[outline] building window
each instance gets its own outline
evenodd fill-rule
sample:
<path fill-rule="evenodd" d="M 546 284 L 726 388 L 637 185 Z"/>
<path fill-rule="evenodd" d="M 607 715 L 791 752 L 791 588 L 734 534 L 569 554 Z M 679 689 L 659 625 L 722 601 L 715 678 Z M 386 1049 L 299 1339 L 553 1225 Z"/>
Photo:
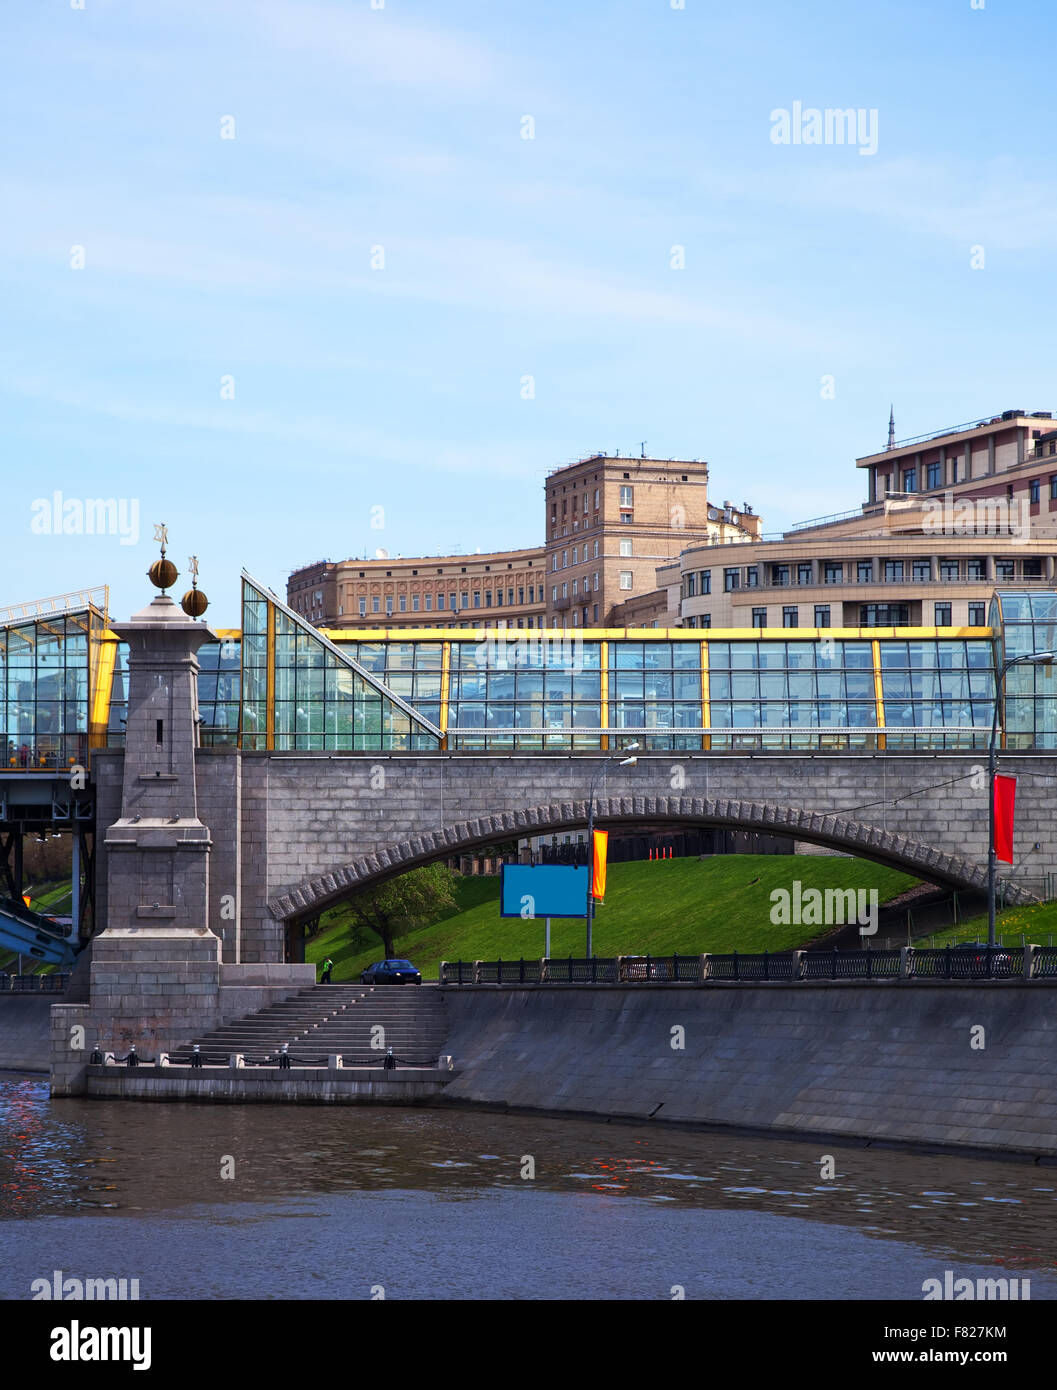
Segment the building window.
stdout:
<path fill-rule="evenodd" d="M 903 492 L 910 493 L 917 491 L 917 472 L 916 468 L 908 468 L 903 470 L 902 476 L 903 484 Z"/>
<path fill-rule="evenodd" d="M 392 596 L 386 596 L 385 603 L 385 608 L 386 616 L 392 616 L 393 612 L 393 600 Z"/>
<path fill-rule="evenodd" d="M 753 565 L 746 567 L 745 574 L 746 588 L 754 588 L 759 586 L 759 575 L 758 566 Z"/>
<path fill-rule="evenodd" d="M 633 572 L 629 571 L 620 571 L 620 575 L 619 586 L 621 590 L 631 591 L 633 585 Z"/>
<path fill-rule="evenodd" d="M 740 568 L 726 568 L 724 571 L 724 592 L 730 592 L 740 589 Z"/>
<path fill-rule="evenodd" d="M 800 563 L 797 567 L 798 580 L 797 581 L 799 585 L 807 585 L 813 583 L 813 568 L 811 563 Z"/>
<path fill-rule="evenodd" d="M 794 628 L 798 627 L 798 606 L 785 606 L 782 611 L 783 613 L 783 627 L 788 628 Z"/>
<path fill-rule="evenodd" d="M 712 623 L 711 620 L 711 614 L 699 615 L 698 626 L 706 629 L 711 628 Z"/>
<path fill-rule="evenodd" d="M 926 485 L 927 491 L 941 487 L 940 466 L 938 462 L 927 464 L 926 473 Z"/>
<path fill-rule="evenodd" d="M 1012 582 L 1015 576 L 1015 561 L 999 559 L 995 561 L 995 570 L 996 580 L 1000 582 Z"/>
<path fill-rule="evenodd" d="M 941 559 L 939 563 L 940 579 L 944 582 L 957 582 L 959 578 L 959 563 L 957 560 L 945 559 Z"/>
<path fill-rule="evenodd" d="M 377 614 L 380 612 L 380 600 L 379 596 L 372 596 L 372 613 Z"/>
<path fill-rule="evenodd" d="M 399 595 L 398 604 L 398 608 L 401 613 L 407 613 L 407 600 L 406 595 Z"/>
<path fill-rule="evenodd" d="M 525 591 L 523 587 L 519 587 L 518 592 L 518 601 L 519 605 L 523 605 L 525 601 Z"/>
<path fill-rule="evenodd" d="M 1029 499 L 1030 503 L 1038 503 L 1040 500 L 1040 480 L 1036 478 L 1029 481 Z"/>
<path fill-rule="evenodd" d="M 1050 485 L 1049 492 L 1050 500 L 1057 500 L 1057 474 L 1050 476 Z"/>
<path fill-rule="evenodd" d="M 437 595 L 437 610 L 444 610 L 445 606 L 445 596 L 442 592 Z"/>
<path fill-rule="evenodd" d="M 552 588 L 552 602 L 556 602 L 558 595 L 557 587 L 555 584 Z"/>
<path fill-rule="evenodd" d="M 599 572 L 595 571 L 593 575 L 593 586 L 595 591 L 598 591 L 600 584 L 600 579 Z"/>
<path fill-rule="evenodd" d="M 631 524 L 633 521 L 633 513 L 631 512 L 622 510 L 620 514 L 620 522 L 624 524 Z"/>
<path fill-rule="evenodd" d="M 480 591 L 473 591 L 473 608 L 480 608 L 481 605 L 480 600 L 481 597 Z"/>
<path fill-rule="evenodd" d="M 857 583 L 868 583 L 872 582 L 873 576 L 873 566 L 872 561 L 863 561 L 861 560 L 857 562 Z"/>
<path fill-rule="evenodd" d="M 597 513 L 600 505 L 600 491 L 596 488 L 594 491 L 594 509 Z"/>
<path fill-rule="evenodd" d="M 514 591 L 512 588 L 507 590 L 507 597 L 508 605 L 513 606 L 514 600 Z"/>
<path fill-rule="evenodd" d="M 621 557 L 631 557 L 633 553 L 633 543 L 630 539 L 626 540 L 623 539 L 619 541 L 619 553 Z"/>
<path fill-rule="evenodd" d="M 1042 579 L 1042 562 L 1041 558 L 1025 558 L 1022 562 L 1022 577 L 1025 579 Z"/>
<path fill-rule="evenodd" d="M 568 582 L 564 582 L 562 585 L 562 590 L 561 597 L 564 599 L 568 598 Z"/>
<path fill-rule="evenodd" d="M 947 627 L 951 626 L 952 607 L 950 602 L 936 602 L 934 605 L 934 624 L 938 627 Z"/>
<path fill-rule="evenodd" d="M 823 567 L 823 582 L 826 584 L 834 584 L 843 582 L 843 566 L 842 562 L 825 561 Z"/>
<path fill-rule="evenodd" d="M 888 626 L 896 627 L 909 625 L 909 605 L 893 604 L 862 604 L 860 608 L 859 626 L 865 627 Z"/>
<path fill-rule="evenodd" d="M 982 581 L 985 577 L 985 562 L 981 559 L 968 559 L 966 562 L 966 578 L 969 580 L 975 580 Z"/>
<path fill-rule="evenodd" d="M 711 594 L 711 571 L 707 570 L 700 572 L 700 592 L 702 596 Z"/>
<path fill-rule="evenodd" d="M 412 611 L 416 613 L 419 612 L 420 603 L 418 594 L 414 594 L 412 597 Z"/>
<path fill-rule="evenodd" d="M 358 602 L 359 604 L 359 617 L 366 617 L 367 607 L 367 601 L 365 597 L 360 597 Z"/>
<path fill-rule="evenodd" d="M 485 606 L 491 608 L 493 600 L 493 595 L 492 591 L 485 591 Z"/>
<path fill-rule="evenodd" d="M 503 591 L 499 588 L 495 593 L 496 606 L 503 606 Z"/>
<path fill-rule="evenodd" d="M 816 605 L 814 611 L 814 624 L 816 628 L 826 628 L 830 627 L 830 605 Z"/>
<path fill-rule="evenodd" d="M 773 586 L 782 587 L 788 586 L 790 569 L 788 564 L 773 564 L 771 567 L 771 581 Z"/>
<path fill-rule="evenodd" d="M 578 580 L 574 579 L 572 582 L 572 587 L 571 591 L 573 596 L 578 596 Z"/>
<path fill-rule="evenodd" d="M 568 551 L 563 551 L 562 553 L 561 566 L 563 569 L 568 567 Z"/>
<path fill-rule="evenodd" d="M 575 567 L 579 562 L 579 547 L 574 547 L 572 551 L 572 565 Z"/>
<path fill-rule="evenodd" d="M 687 574 L 686 583 L 686 597 L 692 597 L 696 596 L 696 575 L 693 571 Z"/>
<path fill-rule="evenodd" d="M 633 507 L 633 488 L 630 486 L 620 486 L 620 507 L 625 508 L 629 508 Z"/>
<path fill-rule="evenodd" d="M 912 577 L 914 581 L 923 582 L 931 582 L 932 576 L 932 570 L 931 561 L 927 559 L 916 559 L 912 561 Z"/>
<path fill-rule="evenodd" d="M 884 563 L 884 576 L 885 582 L 901 582 L 904 577 L 904 562 L 901 560 L 886 560 Z"/>
<path fill-rule="evenodd" d="M 767 611 L 766 607 L 754 607 L 752 610 L 752 626 L 755 628 L 765 628 L 767 625 Z"/>
<path fill-rule="evenodd" d="M 425 594 L 425 609 L 427 612 L 432 611 L 432 594 Z"/>
<path fill-rule="evenodd" d="M 559 567 L 559 559 L 558 552 L 554 551 L 552 559 L 552 570 L 556 572 Z"/>
<path fill-rule="evenodd" d="M 593 621 L 597 623 L 599 614 L 598 605 L 596 602 L 593 606 Z M 597 498 L 597 492 L 596 495 Z"/>
<path fill-rule="evenodd" d="M 986 626 L 986 604 L 979 602 L 970 602 L 968 605 L 968 625 L 974 627 L 981 627 Z"/>

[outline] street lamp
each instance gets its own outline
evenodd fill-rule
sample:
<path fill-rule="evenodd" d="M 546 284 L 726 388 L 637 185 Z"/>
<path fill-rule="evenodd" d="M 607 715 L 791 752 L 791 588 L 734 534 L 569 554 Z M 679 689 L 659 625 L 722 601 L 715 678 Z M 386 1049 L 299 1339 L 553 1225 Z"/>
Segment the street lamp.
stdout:
<path fill-rule="evenodd" d="M 1007 671 L 1013 666 L 1021 664 L 1050 664 L 1057 660 L 1057 652 L 1032 653 L 1006 660 L 997 674 L 992 723 L 989 745 L 989 839 L 988 866 L 988 947 L 996 946 L 996 874 L 995 833 L 995 785 L 997 770 L 997 733 L 1000 704 L 1003 696 Z"/>
<path fill-rule="evenodd" d="M 592 777 L 588 802 L 588 823 L 587 832 L 588 854 L 588 877 L 586 911 L 586 955 L 589 960 L 593 953 L 592 935 L 593 921 L 593 859 L 594 801 L 595 789 L 599 775 L 604 773 L 607 763 L 604 759 Z M 619 760 L 618 766 L 627 766 L 637 764 L 637 758 L 633 756 Z M 639 744 L 635 741 L 620 752 L 631 752 L 639 748 Z"/>

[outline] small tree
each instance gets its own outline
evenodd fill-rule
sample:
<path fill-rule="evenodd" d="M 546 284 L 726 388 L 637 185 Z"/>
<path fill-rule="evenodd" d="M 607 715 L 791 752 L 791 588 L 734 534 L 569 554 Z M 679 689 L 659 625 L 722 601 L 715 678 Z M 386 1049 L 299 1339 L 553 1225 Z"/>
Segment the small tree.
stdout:
<path fill-rule="evenodd" d="M 354 925 L 371 931 L 380 938 L 387 958 L 396 955 L 394 943 L 396 936 L 430 924 L 444 911 L 458 906 L 453 872 L 441 864 L 431 864 L 416 869 L 357 894 L 348 904 Z"/>

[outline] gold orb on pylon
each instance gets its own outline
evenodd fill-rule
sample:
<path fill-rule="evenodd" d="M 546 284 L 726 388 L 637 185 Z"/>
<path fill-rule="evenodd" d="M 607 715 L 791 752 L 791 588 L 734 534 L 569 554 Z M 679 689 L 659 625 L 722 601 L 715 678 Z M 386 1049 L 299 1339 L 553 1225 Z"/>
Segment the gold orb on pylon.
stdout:
<path fill-rule="evenodd" d="M 152 564 L 148 571 L 148 576 L 155 587 L 163 591 L 172 586 L 178 577 L 178 571 L 174 563 L 163 556 Z"/>
<path fill-rule="evenodd" d="M 208 599 L 204 592 L 196 588 L 192 588 L 185 593 L 181 601 L 181 607 L 186 614 L 194 619 L 202 616 L 208 607 Z"/>

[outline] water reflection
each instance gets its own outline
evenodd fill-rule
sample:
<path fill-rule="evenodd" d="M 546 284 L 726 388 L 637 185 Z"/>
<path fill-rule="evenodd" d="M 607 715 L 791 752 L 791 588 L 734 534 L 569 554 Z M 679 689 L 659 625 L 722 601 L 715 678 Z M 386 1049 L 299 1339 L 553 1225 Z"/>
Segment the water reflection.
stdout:
<path fill-rule="evenodd" d="M 1032 1273 L 1034 1298 L 1057 1295 L 1057 1170 L 1028 1163 L 986 1161 L 674 1131 L 646 1127 L 461 1111 L 343 1107 L 204 1106 L 69 1100 L 50 1103 L 46 1084 L 36 1079 L 0 1079 L 0 1221 L 78 1216 L 90 1220 L 167 1213 L 175 1217 L 208 1207 L 214 1227 L 226 1214 L 239 1225 L 253 1219 L 251 1204 L 291 1204 L 292 1199 L 351 1194 L 415 1194 L 446 1202 L 478 1199 L 491 1194 L 563 1194 L 643 1209 L 749 1212 L 784 1218 L 790 1236 L 795 1222 L 843 1227 L 871 1240 L 902 1242 L 939 1258 Z M 833 1154 L 834 1180 L 820 1180 L 823 1151 Z"/>

